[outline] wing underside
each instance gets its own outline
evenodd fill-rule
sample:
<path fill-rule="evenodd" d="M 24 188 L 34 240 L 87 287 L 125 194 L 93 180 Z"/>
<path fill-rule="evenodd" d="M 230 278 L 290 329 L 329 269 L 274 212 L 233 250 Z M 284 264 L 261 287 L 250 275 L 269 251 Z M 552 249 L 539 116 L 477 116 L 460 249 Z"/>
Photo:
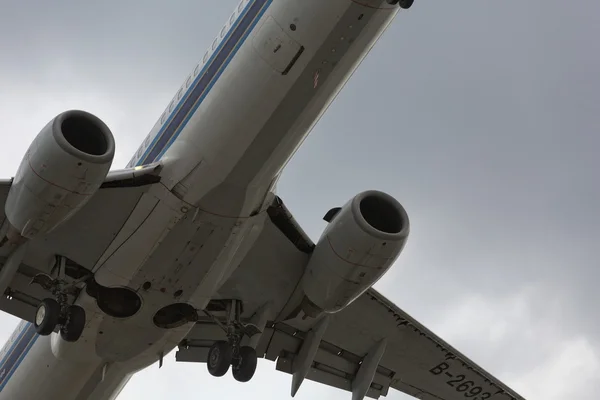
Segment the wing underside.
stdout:
<path fill-rule="evenodd" d="M 160 182 L 159 165 L 155 164 L 143 168 L 113 171 L 107 177 L 101 188 L 82 209 L 64 224 L 40 240 L 34 240 L 27 244 L 26 252 L 4 295 L 0 299 L 0 310 L 30 322 L 41 299 L 53 296 L 39 285 L 30 285 L 32 278 L 39 273 L 51 274 L 56 262 L 56 256 L 59 255 L 66 258 L 66 268 L 83 268 L 90 270 L 117 235 L 142 197 L 152 185 Z M 11 184 L 10 180 L 0 181 L 0 214 L 3 225 L 5 221 L 4 206 Z M 12 253 L 7 253 L 8 249 L 0 248 L 0 277 Z"/>
<path fill-rule="evenodd" d="M 523 398 L 441 339 L 374 289 L 369 290 L 345 309 L 328 317 L 325 330 L 319 332 L 319 321 L 301 317 L 285 320 L 290 306 L 298 292 L 298 285 L 314 244 L 298 226 L 280 200 L 276 199 L 270 210 L 271 220 L 252 250 L 219 292 L 219 298 L 241 298 L 246 306 L 243 316 L 247 322 L 255 322 L 266 304 L 274 309 L 256 346 L 259 356 L 275 362 L 277 370 L 293 375 L 306 374 L 304 378 L 351 392 L 362 391 L 367 397 L 376 398 L 387 395 L 391 388 L 423 400 L 523 400 Z M 226 339 L 223 331 L 208 318 L 201 318 L 185 340 L 181 344 L 175 358 L 183 362 L 206 362 L 209 348 L 215 341 Z M 306 359 L 307 350 L 316 341 L 316 350 L 310 359 Z M 309 365 L 304 373 L 301 365 Z"/>
<path fill-rule="evenodd" d="M 351 392 L 357 386 L 360 368 L 385 338 L 385 351 L 378 360 L 366 396 L 372 398 L 386 396 L 391 388 L 423 400 L 452 400 L 465 399 L 524 400 L 519 395 L 447 344 L 406 314 L 395 307 L 389 307 L 386 299 L 374 290 L 370 290 L 346 309 L 331 317 L 317 350 L 310 363 L 306 379 Z M 269 321 L 256 347 L 259 356 L 275 362 L 277 370 L 293 375 L 297 372 L 294 364 L 301 364 L 302 347 L 309 344 L 311 329 L 301 320 L 280 321 Z M 227 340 L 223 331 L 208 318 L 202 318 L 180 346 L 176 356 L 178 362 L 206 362 L 210 346 L 217 340 Z M 247 321 L 252 321 L 253 313 L 249 312 Z"/>

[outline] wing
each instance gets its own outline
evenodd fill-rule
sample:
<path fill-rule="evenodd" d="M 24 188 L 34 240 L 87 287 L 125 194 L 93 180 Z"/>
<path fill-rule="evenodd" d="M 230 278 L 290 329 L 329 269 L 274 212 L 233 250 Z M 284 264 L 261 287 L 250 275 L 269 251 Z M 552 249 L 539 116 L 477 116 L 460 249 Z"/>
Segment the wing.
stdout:
<path fill-rule="evenodd" d="M 40 300 L 52 295 L 39 285 L 30 285 L 31 279 L 38 273 L 50 273 L 54 265 L 55 255 L 59 254 L 67 259 L 66 267 L 71 271 L 83 268 L 90 270 L 117 235 L 142 197 L 152 185 L 160 182 L 159 172 L 160 164 L 153 164 L 143 168 L 111 171 L 100 189 L 83 208 L 63 225 L 40 240 L 33 240 L 29 244 L 15 274 L 11 273 L 5 286 L 4 296 L 0 296 L 0 310 L 31 322 Z M 5 223 L 4 206 L 11 184 L 10 180 L 0 181 L 0 222 Z M 3 281 L 8 265 L 9 255 L 0 247 L 0 281 Z"/>
<path fill-rule="evenodd" d="M 520 396 L 448 344 L 372 288 L 345 309 L 328 317 L 326 322 L 301 319 L 281 320 L 281 315 L 287 315 L 298 293 L 297 286 L 310 255 L 313 245 L 296 223 L 280 201 L 276 200 L 269 210 L 270 220 L 254 247 L 219 293 L 219 299 L 234 298 L 243 300 L 245 307 L 243 315 L 247 322 L 258 324 L 266 308 L 271 310 L 270 317 L 255 345 L 259 356 L 276 362 L 276 369 L 293 375 L 293 393 L 304 378 L 342 389 L 353 393 L 353 399 L 386 396 L 391 388 L 423 400 L 524 400 Z M 209 318 L 201 318 L 181 345 L 176 355 L 177 361 L 192 362 L 206 362 L 208 350 L 214 342 L 226 338 L 220 328 Z"/>
<path fill-rule="evenodd" d="M 375 398 L 387 394 L 390 387 L 423 400 L 462 400 L 466 399 L 523 400 L 520 396 L 423 326 L 376 291 L 371 289 L 339 314 L 332 315 L 312 364 L 308 378 L 350 391 L 356 386 L 362 362 L 377 349 L 377 345 L 385 339 L 385 348 L 376 368 L 368 394 Z M 273 324 L 273 335 L 266 349 L 266 357 L 277 361 L 277 370 L 293 373 L 293 364 L 303 344 L 298 331 L 301 327 L 297 321 Z M 302 337 L 306 337 L 306 331 L 302 330 Z"/>

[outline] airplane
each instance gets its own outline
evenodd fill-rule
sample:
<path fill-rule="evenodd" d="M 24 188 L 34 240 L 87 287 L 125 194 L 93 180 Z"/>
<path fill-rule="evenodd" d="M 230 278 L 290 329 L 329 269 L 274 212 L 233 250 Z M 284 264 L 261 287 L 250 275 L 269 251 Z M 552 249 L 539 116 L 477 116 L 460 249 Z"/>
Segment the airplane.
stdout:
<path fill-rule="evenodd" d="M 0 197 L 3 212 L 0 238 L 0 309 L 22 320 L 0 353 L 0 400 L 114 400 L 135 373 L 157 362 L 162 367 L 164 356 L 174 351 L 177 362 L 205 363 L 210 374 L 218 378 L 230 372 L 238 382 L 247 382 L 255 375 L 258 357 L 275 362 L 276 369 L 292 375 L 291 396 L 295 395 L 307 379 L 350 392 L 353 400 L 386 396 L 391 388 L 422 400 L 525 400 L 372 288 L 391 267 L 405 247 L 411 226 L 405 208 L 391 195 L 375 190 L 364 191 L 324 214 L 327 226 L 316 244 L 306 235 L 274 189 L 283 168 L 389 24 L 413 5 L 413 0 L 242 0 L 124 169 L 111 170 L 116 148 L 113 134 L 102 120 L 86 111 L 70 110 L 58 115 L 44 126 L 25 154 L 13 179 L 0 181 Z"/>

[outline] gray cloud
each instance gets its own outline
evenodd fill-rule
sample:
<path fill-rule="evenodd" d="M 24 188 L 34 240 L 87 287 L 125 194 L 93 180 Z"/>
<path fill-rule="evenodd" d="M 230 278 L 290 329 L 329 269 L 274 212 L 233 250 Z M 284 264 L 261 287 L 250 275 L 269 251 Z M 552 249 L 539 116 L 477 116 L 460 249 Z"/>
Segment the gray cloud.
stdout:
<path fill-rule="evenodd" d="M 570 3 L 548 0 L 488 2 L 474 1 L 417 1 L 412 11 L 400 15 L 290 162 L 279 185 L 280 194 L 313 239 L 317 239 L 324 225 L 321 219 L 325 211 L 367 188 L 386 190 L 406 206 L 412 221 L 412 236 L 402 258 L 377 287 L 391 299 L 529 399 L 593 399 L 600 388 L 600 324 L 595 312 L 600 296 L 596 286 L 600 277 L 596 252 L 600 222 L 599 153 L 600 61 L 594 40 L 600 36 L 600 5 L 592 0 Z M 11 149 L 0 162 L 2 176 L 12 176 L 29 142 L 48 119 L 66 108 L 84 108 L 107 120 L 118 141 L 118 167 L 123 167 L 235 6 L 236 0 L 202 3 L 184 0 L 173 3 L 153 1 L 76 2 L 8 1 L 3 2 L 0 20 L 0 118 L 5 148 Z M 202 366 L 168 364 L 160 372 L 154 366 L 135 377 L 120 397 L 126 399 L 180 395 L 229 396 L 243 393 L 246 398 L 280 397 L 289 393 L 290 378 L 272 371 L 275 366 L 263 361 L 255 380 L 241 387 L 231 379 L 213 380 Z M 348 398 L 347 394 L 306 383 L 298 398 Z M 3 316 L 2 338 L 11 333 L 3 328 L 16 320 Z M 387 398 L 404 399 L 395 393 Z"/>

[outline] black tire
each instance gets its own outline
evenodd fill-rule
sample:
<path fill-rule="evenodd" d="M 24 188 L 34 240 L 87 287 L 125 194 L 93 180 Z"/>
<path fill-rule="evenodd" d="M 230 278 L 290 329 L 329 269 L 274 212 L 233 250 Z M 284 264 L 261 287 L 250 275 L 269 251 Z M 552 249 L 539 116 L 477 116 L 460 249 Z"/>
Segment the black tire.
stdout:
<path fill-rule="evenodd" d="M 235 363 L 232 368 L 232 372 L 234 379 L 240 382 L 248 382 L 253 377 L 257 367 L 257 354 L 254 348 L 246 346 L 240 348 L 239 354 L 240 358 L 239 362 Z"/>
<path fill-rule="evenodd" d="M 408 9 L 413 5 L 414 1 L 415 0 L 400 0 L 399 3 L 400 7 L 404 9 Z"/>
<path fill-rule="evenodd" d="M 59 323 L 61 308 L 57 301 L 53 299 L 48 298 L 41 301 L 37 308 L 34 320 L 34 324 L 36 331 L 39 335 L 46 336 L 51 334 Z"/>
<path fill-rule="evenodd" d="M 213 344 L 209 350 L 207 362 L 207 366 L 208 370 L 211 375 L 216 377 L 220 377 L 226 374 L 231 364 L 232 360 L 232 353 L 233 353 L 231 345 L 225 341 L 218 341 Z"/>
<path fill-rule="evenodd" d="M 85 326 L 86 320 L 86 316 L 85 311 L 82 307 L 75 305 L 71 305 L 68 309 L 66 323 L 61 327 L 60 332 L 61 336 L 65 341 L 70 342 L 74 342 L 78 340 L 81 336 L 83 332 Z"/>

